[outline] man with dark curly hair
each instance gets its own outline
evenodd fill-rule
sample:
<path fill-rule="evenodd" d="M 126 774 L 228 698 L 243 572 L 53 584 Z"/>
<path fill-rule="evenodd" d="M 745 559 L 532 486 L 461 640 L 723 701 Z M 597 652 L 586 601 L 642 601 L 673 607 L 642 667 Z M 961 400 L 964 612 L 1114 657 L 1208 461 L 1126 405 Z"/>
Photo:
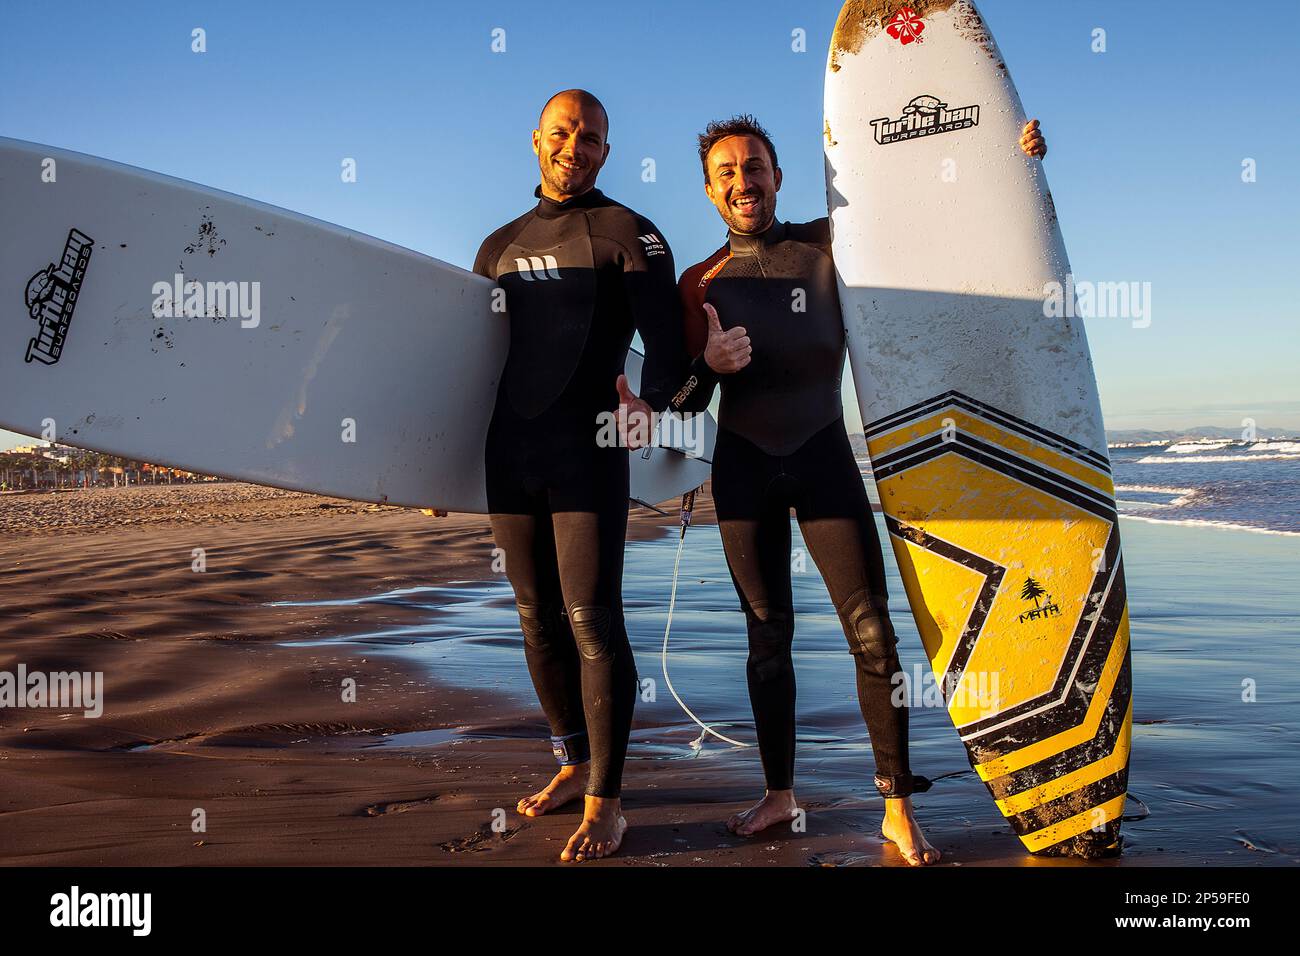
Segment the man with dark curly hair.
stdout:
<path fill-rule="evenodd" d="M 888 608 L 883 558 L 875 520 L 845 427 L 840 389 L 846 346 L 827 217 L 806 223 L 779 222 L 775 213 L 783 176 L 771 137 L 751 115 L 710 123 L 698 140 L 706 193 L 730 230 L 726 245 L 685 272 L 678 285 L 685 311 L 687 350 L 698 359 L 673 405 L 684 411 L 702 409 L 721 383 L 718 437 L 713 457 L 712 490 L 727 561 L 748 626 L 747 680 L 768 792 L 758 803 L 727 821 L 732 832 L 748 836 L 794 817 L 795 677 L 791 653 L 794 629 L 791 577 L 791 509 L 833 601 L 855 663 L 857 691 L 876 762 L 875 786 L 886 802 L 882 831 L 912 866 L 935 863 L 941 855 L 926 839 L 914 816 L 910 795 L 930 789 L 930 781 L 909 771 L 907 707 L 891 695 L 901 670 Z M 1035 119 L 1024 127 L 1020 147 L 1031 156 L 1045 156 L 1046 146 Z M 647 413 L 621 382 L 620 390 L 630 415 Z"/>

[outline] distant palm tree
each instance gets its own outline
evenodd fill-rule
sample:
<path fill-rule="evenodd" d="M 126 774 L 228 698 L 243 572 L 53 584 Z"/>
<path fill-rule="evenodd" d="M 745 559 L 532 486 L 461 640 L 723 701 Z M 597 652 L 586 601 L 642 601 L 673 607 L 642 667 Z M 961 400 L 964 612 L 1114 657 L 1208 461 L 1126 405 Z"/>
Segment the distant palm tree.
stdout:
<path fill-rule="evenodd" d="M 1034 600 L 1036 607 L 1039 607 L 1039 598 L 1044 597 L 1047 593 L 1043 587 L 1031 577 L 1028 577 L 1022 589 L 1021 596 L 1022 600 Z"/>

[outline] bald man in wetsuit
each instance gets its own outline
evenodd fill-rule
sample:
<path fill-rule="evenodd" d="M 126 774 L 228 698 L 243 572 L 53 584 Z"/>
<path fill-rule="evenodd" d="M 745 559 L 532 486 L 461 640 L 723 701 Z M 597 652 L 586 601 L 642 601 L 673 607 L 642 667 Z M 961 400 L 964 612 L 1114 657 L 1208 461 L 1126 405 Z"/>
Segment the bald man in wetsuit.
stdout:
<path fill-rule="evenodd" d="M 790 509 L 794 508 L 805 543 L 827 586 L 854 659 L 859 701 L 877 765 L 874 782 L 886 805 L 881 830 L 911 866 L 937 862 L 941 854 L 925 838 L 912 810 L 911 793 L 928 791 L 931 782 L 909 770 L 906 703 L 895 706 L 891 694 L 902 673 L 888 610 L 883 558 L 874 517 L 846 430 L 840 389 L 846 346 L 827 218 L 800 224 L 777 221 L 775 211 L 782 175 L 771 138 L 751 116 L 711 124 L 698 139 L 706 193 L 729 228 L 727 244 L 684 273 L 680 281 L 689 354 L 698 356 L 671 407 L 686 412 L 706 407 L 716 384 L 721 384 L 718 436 L 713 458 L 712 490 L 726 557 L 747 623 L 749 650 L 746 672 L 767 791 L 761 801 L 727 821 L 731 831 L 746 836 L 792 819 L 798 809 L 794 793 L 795 705 Z M 1034 119 L 1023 130 L 1020 146 L 1030 156 L 1044 156 L 1047 148 Z M 618 386 L 628 422 L 652 413 L 619 378 Z"/>
<path fill-rule="evenodd" d="M 559 771 L 545 788 L 518 801 L 518 813 L 540 816 L 584 795 L 584 819 L 561 853 L 561 860 L 585 861 L 610 855 L 620 847 L 626 827 L 620 803 L 621 781 L 638 686 L 634 662 L 624 625 L 621 585 L 629 495 L 628 448 L 598 444 L 598 418 L 619 408 L 616 378 L 622 371 L 633 332 L 639 330 L 646 350 L 643 374 L 645 396 L 656 409 L 664 408 L 686 373 L 683 328 L 672 253 L 655 224 L 602 194 L 594 185 L 608 154 L 608 117 L 602 104 L 587 91 L 567 90 L 548 100 L 532 138 L 541 176 L 535 206 L 485 239 L 473 270 L 497 282 L 504 291 L 512 336 L 485 448 L 488 505 L 495 542 L 505 553 L 506 573 L 514 591 L 529 672 L 548 722 Z"/>

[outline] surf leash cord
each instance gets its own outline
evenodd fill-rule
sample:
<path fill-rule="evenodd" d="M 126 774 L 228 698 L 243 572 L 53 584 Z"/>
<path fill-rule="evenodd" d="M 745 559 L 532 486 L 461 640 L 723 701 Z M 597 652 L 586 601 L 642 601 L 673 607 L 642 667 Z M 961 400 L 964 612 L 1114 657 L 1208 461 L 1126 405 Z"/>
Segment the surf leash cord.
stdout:
<path fill-rule="evenodd" d="M 711 735 L 726 743 L 739 747 L 754 746 L 731 738 L 716 731 L 694 714 L 678 694 L 672 684 L 668 669 L 668 656 L 669 638 L 675 606 L 680 567 L 686 533 L 691 521 L 697 489 L 689 492 L 682 497 L 679 540 L 674 565 L 669 605 L 661 657 L 661 665 L 665 682 L 673 697 L 681 709 L 702 731 L 700 735 L 691 745 L 694 750 L 700 751 L 705 735 Z"/>

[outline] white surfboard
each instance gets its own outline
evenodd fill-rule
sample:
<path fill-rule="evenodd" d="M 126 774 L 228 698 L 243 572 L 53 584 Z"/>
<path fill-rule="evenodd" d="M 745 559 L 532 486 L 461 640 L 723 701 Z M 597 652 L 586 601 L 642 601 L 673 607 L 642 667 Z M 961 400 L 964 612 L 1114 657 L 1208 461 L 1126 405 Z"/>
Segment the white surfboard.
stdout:
<path fill-rule="evenodd" d="M 907 593 L 934 675 L 944 681 L 948 710 L 976 769 L 1028 850 L 1042 854 L 1092 856 L 1117 852 L 1127 781 L 1131 711 L 1128 622 L 1112 480 L 1095 381 L 1082 321 L 1044 308 L 1054 282 L 1065 289 L 1070 268 L 1042 164 L 1017 147 L 1025 114 L 997 46 L 977 8 L 966 0 L 854 1 L 844 4 L 830 50 L 825 95 L 825 152 L 833 244 L 854 376 L 878 490 Z"/>
<path fill-rule="evenodd" d="M 507 316 L 491 311 L 492 282 L 460 268 L 362 234 L 242 197 L 70 151 L 0 137 L 0 427 L 85 448 L 202 473 L 343 498 L 459 512 L 485 512 L 483 446 L 509 339 Z M 665 501 L 706 481 L 711 443 L 701 460 L 666 449 L 632 455 L 632 498 L 647 504 Z M 632 352 L 626 369 L 636 388 L 641 359 Z"/>

